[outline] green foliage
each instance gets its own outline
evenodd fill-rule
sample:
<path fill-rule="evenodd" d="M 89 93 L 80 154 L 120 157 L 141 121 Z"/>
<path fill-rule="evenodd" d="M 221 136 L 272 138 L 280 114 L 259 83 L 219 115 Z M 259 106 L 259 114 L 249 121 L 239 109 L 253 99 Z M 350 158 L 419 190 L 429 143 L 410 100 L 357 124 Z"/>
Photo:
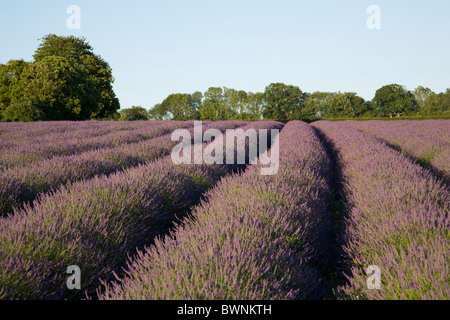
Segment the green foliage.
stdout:
<path fill-rule="evenodd" d="M 440 98 L 440 109 L 442 112 L 446 112 L 450 111 L 450 88 L 446 89 L 446 92 L 439 94 Z"/>
<path fill-rule="evenodd" d="M 119 120 L 122 121 L 128 121 L 145 120 L 149 120 L 149 116 L 147 110 L 140 106 L 133 106 L 130 108 L 124 109 L 119 112 L 120 115 Z"/>
<path fill-rule="evenodd" d="M 231 110 L 231 114 L 233 114 L 235 119 L 240 120 L 244 120 L 246 117 L 246 107 L 248 96 L 246 92 L 242 90 L 238 91 L 234 89 L 227 88 L 225 87 L 223 92 L 225 107 L 226 110 Z"/>
<path fill-rule="evenodd" d="M 118 121 L 120 120 L 120 116 L 121 116 L 119 112 L 116 111 L 116 112 L 98 120 L 107 121 Z"/>
<path fill-rule="evenodd" d="M 156 120 L 191 120 L 200 119 L 200 114 L 199 110 L 202 103 L 202 99 L 203 97 L 202 93 L 198 91 L 192 94 L 183 94 L 179 93 L 170 95 L 161 103 L 157 104 L 152 108 L 148 112 L 149 118 Z"/>
<path fill-rule="evenodd" d="M 199 110 L 201 120 L 211 120 L 215 121 L 220 120 L 235 119 L 235 112 L 227 102 L 224 94 L 225 92 L 223 88 L 219 87 L 211 87 L 204 93 L 204 99 L 201 106 Z"/>
<path fill-rule="evenodd" d="M 305 93 L 305 98 L 302 110 L 301 109 L 300 116 L 302 118 L 318 118 L 324 115 L 325 112 L 328 108 L 329 102 L 333 97 L 336 93 L 324 92 L 315 92 L 311 94 L 309 93 Z"/>
<path fill-rule="evenodd" d="M 0 114 L 2 114 L 10 104 L 11 104 L 12 100 L 18 100 L 21 96 L 19 84 L 23 70 L 29 64 L 23 60 L 11 60 L 6 64 L 0 64 Z"/>
<path fill-rule="evenodd" d="M 414 110 L 416 105 L 415 99 L 413 94 L 405 89 L 403 86 L 396 84 L 390 84 L 392 85 L 387 85 L 377 90 L 374 98 L 372 101 L 373 108 L 376 110 L 376 114 L 384 117 L 388 116 L 391 117 L 395 116 L 399 116 L 408 111 Z"/>
<path fill-rule="evenodd" d="M 87 77 L 83 70 L 77 68 L 68 60 L 62 57 L 54 56 L 49 56 L 37 62 L 28 65 L 23 71 L 19 84 L 21 95 L 20 100 L 13 99 L 11 102 L 13 107 L 15 103 L 23 104 L 34 109 L 33 113 L 40 116 L 36 120 L 85 120 L 90 118 L 92 113 L 96 111 L 99 92 L 96 90 L 95 83 Z M 20 118 L 19 121 L 28 121 L 24 118 Z M 4 112 L 8 116 L 9 112 Z"/>
<path fill-rule="evenodd" d="M 5 65 L 0 65 L 0 111 L 4 120 L 11 121 L 60 120 L 76 120 L 99 119 L 114 115 L 120 107 L 119 102 L 112 89 L 113 77 L 108 63 L 93 53 L 92 48 L 85 39 L 72 36 L 63 37 L 50 34 L 43 38 L 33 57 L 34 62 L 25 62 L 21 60 L 12 60 Z"/>
<path fill-rule="evenodd" d="M 422 113 L 424 112 L 425 103 L 426 101 L 433 92 L 431 89 L 423 87 L 424 86 L 419 86 L 413 91 L 415 102 L 416 100 L 417 106 L 417 108 L 421 114 Z"/>
<path fill-rule="evenodd" d="M 244 109 L 244 115 L 243 115 L 241 120 L 259 121 L 263 118 L 263 114 L 265 107 L 264 93 L 258 93 L 260 92 L 255 93 L 249 92 L 247 95 L 247 102 Z"/>
<path fill-rule="evenodd" d="M 266 87 L 264 94 L 264 98 L 266 106 L 263 112 L 264 118 L 280 121 L 284 121 L 284 122 L 298 118 L 300 116 L 304 101 L 305 96 L 298 86 L 286 85 L 282 83 L 273 83 Z"/>
<path fill-rule="evenodd" d="M 148 111 L 149 118 L 155 120 L 170 120 L 170 116 L 167 111 L 161 103 L 158 103 L 152 108 Z"/>
<path fill-rule="evenodd" d="M 25 122 L 29 122 L 41 120 L 44 118 L 42 111 L 34 106 L 29 100 L 21 99 L 23 100 L 19 100 L 12 102 L 14 103 L 9 104 L 8 108 L 3 112 L 2 117 L 4 121 Z"/>
<path fill-rule="evenodd" d="M 436 113 L 440 111 L 441 100 L 440 96 L 434 93 L 431 93 L 426 99 L 423 103 L 423 104 L 419 110 L 420 114 L 423 115 L 430 115 Z"/>
<path fill-rule="evenodd" d="M 199 115 L 197 103 L 190 94 L 183 94 L 177 93 L 179 94 L 172 94 L 167 97 L 161 104 L 161 109 L 162 108 L 172 115 L 172 120 L 187 120 L 198 119 Z"/>
<path fill-rule="evenodd" d="M 0 121 L 76 120 L 98 119 L 109 120 L 134 120 L 138 119 L 173 120 L 239 120 L 254 121 L 264 119 L 270 119 L 285 122 L 296 119 L 311 121 L 319 119 L 355 119 L 379 117 L 383 118 L 428 117 L 450 118 L 450 89 L 438 94 L 420 85 L 412 93 L 399 84 L 386 85 L 376 91 L 374 99 L 370 102 L 363 99 L 352 92 L 319 92 L 309 93 L 303 92 L 299 87 L 282 83 L 272 83 L 266 87 L 264 92 L 255 93 L 224 87 L 210 87 L 205 93 L 197 92 L 190 94 L 171 94 L 163 101 L 147 111 L 141 107 L 134 107 L 118 112 L 120 105 L 112 87 L 114 80 L 110 65 L 99 56 L 94 54 L 92 46 L 83 37 L 48 35 L 44 36 L 33 57 L 34 61 L 12 60 L 5 64 L 0 64 Z"/>
<path fill-rule="evenodd" d="M 51 34 L 44 37 L 43 41 L 36 51 L 33 57 L 37 62 L 49 56 L 60 56 L 72 62 L 74 66 L 82 71 L 86 73 L 87 78 L 95 83 L 95 87 L 98 92 L 97 104 L 94 112 L 91 113 L 91 118 L 101 118 L 113 113 L 120 108 L 120 104 L 113 91 L 112 84 L 114 81 L 109 64 L 99 56 L 93 53 L 93 48 L 87 43 L 85 38 L 79 38 L 72 36 L 62 37 Z"/>
<path fill-rule="evenodd" d="M 446 92 L 441 93 L 437 94 L 427 88 L 424 88 L 420 86 L 414 92 L 417 101 L 418 109 L 418 115 L 427 117 L 432 116 L 439 116 L 440 118 L 445 117 L 450 115 L 450 89 L 447 89 Z"/>
<path fill-rule="evenodd" d="M 198 108 L 201 121 L 202 120 L 242 120 L 246 121 L 257 120 L 262 120 L 263 107 L 265 103 L 263 93 L 254 93 L 241 90 L 237 90 L 225 87 L 211 87 L 205 92 L 203 100 L 199 101 Z"/>
<path fill-rule="evenodd" d="M 189 119 L 200 120 L 234 120 L 255 121 L 265 119 L 272 119 L 284 122 L 295 119 L 311 122 L 323 119 L 337 120 L 356 119 L 394 119 L 420 119 L 437 117 L 442 118 L 450 118 L 450 88 L 445 93 L 435 94 L 429 89 L 420 86 L 412 93 L 397 85 L 386 86 L 377 91 L 377 98 L 372 101 L 366 101 L 353 92 L 324 92 L 304 93 L 297 87 L 280 83 L 271 83 L 263 93 L 259 92 L 255 93 L 223 87 L 211 87 L 203 95 L 200 91 L 193 94 L 171 94 L 161 103 L 154 106 L 149 112 L 150 119 L 163 120 L 185 120 Z"/>
<path fill-rule="evenodd" d="M 340 92 L 332 95 L 329 99 L 327 108 L 324 111 L 324 117 L 356 117 L 360 116 L 370 109 L 364 99 L 356 95 L 356 93 L 347 93 L 349 92 L 341 93 Z"/>

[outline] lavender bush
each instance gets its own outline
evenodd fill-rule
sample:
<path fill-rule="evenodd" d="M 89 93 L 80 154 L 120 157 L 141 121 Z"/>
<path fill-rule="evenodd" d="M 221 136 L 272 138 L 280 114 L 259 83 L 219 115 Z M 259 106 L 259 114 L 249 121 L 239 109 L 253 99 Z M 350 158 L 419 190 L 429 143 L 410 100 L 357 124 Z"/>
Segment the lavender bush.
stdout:
<path fill-rule="evenodd" d="M 168 124 L 151 126 L 138 128 L 131 128 L 128 130 L 122 130 L 99 136 L 91 136 L 89 131 L 85 131 L 83 137 L 71 137 L 68 139 L 64 139 L 57 141 L 50 139 L 46 142 L 36 143 L 21 143 L 20 145 L 2 149 L 0 156 L 0 166 L 4 169 L 26 165 L 26 164 L 52 158 L 56 156 L 69 156 L 96 149 L 111 148 L 125 144 L 139 142 L 159 136 L 170 133 L 178 127 L 177 125 L 169 122 Z M 188 121 L 184 127 L 194 124 Z M 52 135 L 46 135 L 51 137 Z"/>
<path fill-rule="evenodd" d="M 330 161 L 318 138 L 310 126 L 298 121 L 288 122 L 280 134 L 280 168 L 278 174 L 271 176 L 260 176 L 261 165 L 253 166 L 241 175 L 227 176 L 213 189 L 207 193 L 207 199 L 193 210 L 191 217 L 177 227 L 173 234 L 156 240 L 155 244 L 138 253 L 137 258 L 131 261 L 125 278 L 99 289 L 99 299 L 292 299 L 296 298 L 311 299 L 324 297 L 324 286 L 321 267 L 327 264 L 327 232 L 329 228 L 327 205 L 331 195 L 327 179 L 330 168 Z"/>
<path fill-rule="evenodd" d="M 332 273 L 345 274 L 347 281 L 334 291 L 336 299 L 449 299 L 448 218 L 450 203 L 448 156 L 450 139 L 447 121 L 426 121 L 316 122 L 312 127 L 299 121 L 289 122 L 280 133 L 280 165 L 277 175 L 261 176 L 262 164 L 247 166 L 251 159 L 247 156 L 243 165 L 175 165 L 169 155 L 175 144 L 168 133 L 176 128 L 187 128 L 193 137 L 193 121 L 0 123 L 0 159 L 6 159 L 0 170 L 0 219 L 0 299 L 76 299 L 88 296 L 107 300 L 118 299 L 327 299 L 337 279 Z M 276 122 L 203 122 L 203 133 L 208 129 L 282 129 L 283 125 Z M 74 264 L 81 268 L 82 291 L 71 291 L 66 288 L 66 268 Z M 368 289 L 367 266 L 380 266 L 382 285 L 380 289 Z M 154 139 L 139 134 L 154 132 Z M 343 205 L 342 216 L 339 212 L 339 196 Z M 109 141 L 118 136 L 119 145 Z M 249 150 L 248 141 L 242 148 Z"/>
<path fill-rule="evenodd" d="M 120 145 L 113 148 L 103 148 L 71 156 L 54 157 L 48 160 L 28 164 L 22 167 L 12 168 L 0 172 L 0 181 L 4 182 L 0 186 L 0 217 L 12 212 L 13 208 L 19 209 L 28 202 L 33 201 L 40 193 L 44 193 L 68 182 L 90 179 L 97 175 L 105 175 L 141 164 L 169 154 L 176 143 L 171 141 L 171 133 L 163 136 L 137 143 Z M 222 130 L 235 128 L 246 123 L 235 121 L 225 121 L 214 123 L 213 127 Z M 187 122 L 182 124 L 175 124 L 180 128 L 192 127 L 193 122 Z M 173 124 L 160 132 L 165 132 L 173 128 Z M 208 125 L 204 125 L 204 130 L 209 129 Z M 193 133 L 193 128 L 189 130 Z"/>
<path fill-rule="evenodd" d="M 345 122 L 355 128 L 374 135 L 400 150 L 404 154 L 416 159 L 418 163 L 425 167 L 429 167 L 442 176 L 448 181 L 450 181 L 450 120 L 434 120 L 412 121 L 368 121 L 366 122 L 352 121 Z"/>
<path fill-rule="evenodd" d="M 130 130 L 130 124 L 126 125 L 122 122 L 101 122 L 93 121 L 91 122 L 49 122 L 23 123 L 21 127 L 16 127 L 17 123 L 0 123 L 0 151 L 9 148 L 26 145 L 31 147 L 43 143 L 58 142 L 62 140 L 68 140 L 76 138 L 96 137 L 114 132 L 119 132 L 125 130 Z M 143 123 L 133 123 L 132 128 L 137 129 L 143 127 Z M 162 126 L 162 122 L 147 124 L 147 127 Z"/>
<path fill-rule="evenodd" d="M 5 131 L 0 136 L 0 151 L 7 147 L 16 147 L 22 145 L 26 145 L 31 146 L 45 143 L 58 142 L 62 140 L 67 140 L 101 136 L 116 132 L 130 130 L 130 126 L 119 126 L 112 123 L 108 126 L 104 125 L 87 125 L 80 123 L 76 126 L 59 127 L 54 123 L 48 123 L 48 127 L 41 130 L 33 130 L 25 128 L 19 131 L 19 130 L 9 127 L 4 127 Z M 138 129 L 142 128 L 142 125 L 134 125 L 133 123 L 132 129 Z M 160 126 L 164 124 L 156 124 L 152 123 L 151 127 Z"/>
<path fill-rule="evenodd" d="M 85 121 L 81 122 L 75 121 L 44 121 L 40 122 L 29 122 L 25 123 L 15 122 L 0 122 L 0 141 L 7 140 L 12 140 L 11 143 L 30 142 L 40 143 L 41 139 L 45 141 L 49 139 L 48 135 L 55 140 L 69 138 L 75 136 L 83 131 L 89 131 L 94 134 L 97 132 L 102 132 L 106 133 L 130 129 L 130 127 L 137 128 L 157 126 L 167 124 L 167 121 L 134 121 L 131 123 L 127 121 Z M 185 121 L 170 121 L 175 125 L 183 123 Z"/>
<path fill-rule="evenodd" d="M 227 174 L 230 168 L 225 165 L 174 165 L 169 156 L 153 162 L 110 175 L 72 183 L 62 187 L 53 193 L 42 195 L 35 203 L 33 208 L 27 206 L 13 216 L 0 220 L 0 290 L 6 299 L 55 299 L 80 297 L 83 293 L 66 289 L 65 281 L 67 277 L 66 268 L 72 264 L 81 267 L 83 290 L 89 293 L 99 285 L 99 278 L 110 280 L 114 272 L 119 272 L 129 255 L 133 255 L 135 249 L 151 242 L 155 236 L 167 231 L 174 221 L 188 212 L 189 208 L 197 202 L 205 191 L 213 186 L 219 178 Z M 272 122 L 261 122 L 255 126 L 270 128 L 276 127 L 280 128 L 281 124 Z"/>
<path fill-rule="evenodd" d="M 327 135 L 331 142 L 338 149 L 344 178 L 344 187 L 347 198 L 346 206 L 349 214 L 346 224 L 345 236 L 346 242 L 345 248 L 346 258 L 352 266 L 347 285 L 341 286 L 337 293 L 339 298 L 362 299 L 449 299 L 449 267 L 448 263 L 449 241 L 449 225 L 450 191 L 448 186 L 430 172 L 376 138 L 343 124 L 323 121 L 312 124 Z M 377 265 L 381 270 L 381 289 L 368 289 L 366 269 L 371 265 Z"/>

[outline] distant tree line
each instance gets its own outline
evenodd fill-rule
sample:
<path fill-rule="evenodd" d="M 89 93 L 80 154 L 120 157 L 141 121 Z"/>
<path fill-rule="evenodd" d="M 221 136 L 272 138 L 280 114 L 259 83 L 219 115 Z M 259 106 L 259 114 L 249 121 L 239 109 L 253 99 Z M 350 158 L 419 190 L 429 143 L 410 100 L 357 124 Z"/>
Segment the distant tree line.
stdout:
<path fill-rule="evenodd" d="M 78 120 L 100 119 L 107 120 L 245 120 L 249 121 L 267 119 L 280 121 L 337 118 L 362 118 L 416 116 L 437 117 L 450 117 L 450 88 L 442 93 L 434 93 L 431 89 L 420 86 L 413 91 L 409 91 L 403 86 L 396 84 L 386 85 L 377 90 L 372 101 L 366 101 L 353 92 L 304 92 L 297 86 L 280 83 L 273 83 L 267 86 L 264 92 L 255 93 L 224 87 L 210 87 L 206 92 L 182 93 L 171 94 L 160 103 L 147 110 L 140 106 L 119 110 L 120 104 L 112 88 L 113 78 L 109 64 L 99 56 L 93 53 L 93 49 L 85 39 L 72 36 L 58 36 L 50 34 L 43 38 L 33 57 L 33 61 L 11 60 L 5 64 L 0 64 L 0 120 L 5 121 Z"/>
<path fill-rule="evenodd" d="M 377 90 L 372 101 L 366 101 L 353 92 L 317 92 L 311 93 L 303 92 L 299 87 L 280 83 L 273 83 L 266 87 L 263 93 L 255 93 L 223 87 L 211 87 L 205 93 L 197 92 L 190 94 L 172 94 L 148 111 L 148 119 L 169 120 L 253 120 L 269 119 L 280 121 L 337 118 L 371 118 L 382 117 L 423 116 L 450 117 L 450 89 L 438 94 L 434 93 L 431 89 L 420 86 L 413 91 L 409 91 L 403 86 L 396 84 L 386 85 Z"/>

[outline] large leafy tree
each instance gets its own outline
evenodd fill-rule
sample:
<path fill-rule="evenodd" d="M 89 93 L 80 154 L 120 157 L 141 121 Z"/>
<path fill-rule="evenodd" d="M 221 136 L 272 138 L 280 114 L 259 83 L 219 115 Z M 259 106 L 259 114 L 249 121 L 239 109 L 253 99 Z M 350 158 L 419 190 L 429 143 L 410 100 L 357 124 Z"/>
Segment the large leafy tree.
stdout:
<path fill-rule="evenodd" d="M 263 112 L 265 107 L 264 94 L 264 93 L 259 92 L 255 93 L 249 92 L 247 95 L 247 101 L 245 109 L 245 115 L 243 120 L 258 121 L 262 119 L 263 117 Z"/>
<path fill-rule="evenodd" d="M 6 108 L 10 106 L 12 101 L 19 99 L 21 95 L 20 85 L 19 84 L 24 68 L 26 68 L 29 63 L 28 63 L 23 60 L 11 60 L 6 64 L 0 64 L 0 119 L 1 121 L 1 116 L 6 109 Z"/>
<path fill-rule="evenodd" d="M 92 48 L 85 39 L 72 36 L 63 37 L 50 34 L 43 38 L 33 57 L 35 61 L 27 63 L 22 60 L 12 60 L 6 65 L 0 65 L 0 109 L 4 120 L 21 121 L 48 120 L 80 120 L 104 118 L 114 115 L 120 107 L 119 102 L 112 89 L 113 78 L 109 64 L 99 56 L 94 54 Z"/>
<path fill-rule="evenodd" d="M 224 95 L 224 91 L 222 87 L 211 87 L 205 92 L 203 101 L 199 110 L 201 120 L 214 120 L 212 121 L 221 120 L 230 120 L 235 118 L 235 113 L 226 100 Z"/>
<path fill-rule="evenodd" d="M 68 60 L 62 57 L 54 56 L 49 56 L 37 62 L 28 65 L 23 71 L 18 84 L 20 95 L 12 98 L 10 106 L 6 110 L 4 115 L 7 120 L 18 121 L 49 120 L 80 120 L 89 119 L 96 110 L 98 96 L 98 92 L 93 81 L 89 80 L 84 71 L 76 67 Z"/>
<path fill-rule="evenodd" d="M 431 89 L 423 87 L 424 86 L 418 86 L 413 92 L 414 98 L 417 104 L 417 108 L 419 112 L 423 114 L 424 109 L 425 105 L 425 102 L 427 99 L 433 92 Z"/>
<path fill-rule="evenodd" d="M 196 110 L 195 115 L 196 118 L 193 119 L 197 120 L 200 119 L 200 113 L 199 111 L 201 107 L 203 99 L 203 94 L 199 91 L 197 91 L 193 93 L 190 98 L 190 102 L 192 103 L 194 109 Z"/>
<path fill-rule="evenodd" d="M 197 91 L 192 94 L 183 94 L 179 93 L 170 95 L 162 102 L 157 104 L 152 108 L 148 112 L 149 118 L 157 120 L 193 120 L 200 119 L 200 114 L 199 110 L 201 107 L 203 97 L 202 93 Z"/>
<path fill-rule="evenodd" d="M 439 95 L 432 92 L 427 98 L 419 110 L 421 115 L 423 115 L 428 116 L 440 112 L 441 100 Z"/>
<path fill-rule="evenodd" d="M 303 106 L 304 99 L 304 95 L 298 86 L 286 85 L 282 83 L 273 83 L 266 87 L 264 94 L 264 98 L 266 105 L 264 112 L 264 117 L 270 119 L 280 121 L 286 121 L 298 118 L 299 115 Z"/>
<path fill-rule="evenodd" d="M 184 94 L 179 93 L 175 94 L 171 94 L 162 102 L 160 107 L 165 110 L 172 115 L 171 120 L 191 120 L 199 118 L 198 105 L 198 100 L 194 99 L 193 95 L 189 94 Z M 198 96 L 194 97 L 198 99 Z"/>
<path fill-rule="evenodd" d="M 159 104 L 155 104 L 148 112 L 149 118 L 155 120 L 166 120 L 170 119 L 168 112 L 161 103 L 157 103 Z"/>
<path fill-rule="evenodd" d="M 439 107 L 440 111 L 445 112 L 446 112 L 450 111 L 450 88 L 449 88 L 444 92 L 439 94 L 440 100 L 440 105 Z"/>
<path fill-rule="evenodd" d="M 232 114 L 234 115 L 234 119 L 240 120 L 244 120 L 246 116 L 246 108 L 247 100 L 248 96 L 246 92 L 242 90 L 237 90 L 229 88 L 224 87 L 224 91 L 223 93 L 226 106 L 227 110 L 231 110 Z"/>
<path fill-rule="evenodd" d="M 447 89 L 446 92 L 441 93 L 437 94 L 433 92 L 430 93 L 424 102 L 423 106 L 420 110 L 420 114 L 428 116 L 437 114 L 448 113 L 450 110 L 450 89 Z"/>
<path fill-rule="evenodd" d="M 311 93 L 305 93 L 304 103 L 303 104 L 303 108 L 300 110 L 299 119 L 304 118 L 319 118 L 325 116 L 329 107 L 331 99 L 336 95 L 336 93 L 328 92 L 319 92 L 318 91 Z"/>
<path fill-rule="evenodd" d="M 123 109 L 119 111 L 120 116 L 118 120 L 123 121 L 130 121 L 145 120 L 149 120 L 149 116 L 147 110 L 144 108 L 140 106 L 133 106 L 130 108 Z"/>
<path fill-rule="evenodd" d="M 86 75 L 87 79 L 93 82 L 98 95 L 95 107 L 91 107 L 91 118 L 102 118 L 114 113 L 120 108 L 120 104 L 113 91 L 112 84 L 114 81 L 111 68 L 107 62 L 98 55 L 94 54 L 93 49 L 86 39 L 70 36 L 64 37 L 50 34 L 42 38 L 42 42 L 37 49 L 33 56 L 35 61 L 38 62 L 50 56 L 56 56 L 64 58 L 72 64 L 77 69 L 81 70 Z"/>
<path fill-rule="evenodd" d="M 333 95 L 329 101 L 328 104 L 325 115 L 327 117 L 357 117 L 364 113 L 364 112 L 368 110 L 368 107 L 364 99 L 356 95 L 356 93 L 345 92 L 343 93 L 340 92 Z"/>
<path fill-rule="evenodd" d="M 375 96 L 372 101 L 372 107 L 376 110 L 377 115 L 382 116 L 398 116 L 403 113 L 409 111 L 414 110 L 416 103 L 413 94 L 405 89 L 403 86 L 396 84 L 391 84 L 382 87 L 376 91 Z"/>

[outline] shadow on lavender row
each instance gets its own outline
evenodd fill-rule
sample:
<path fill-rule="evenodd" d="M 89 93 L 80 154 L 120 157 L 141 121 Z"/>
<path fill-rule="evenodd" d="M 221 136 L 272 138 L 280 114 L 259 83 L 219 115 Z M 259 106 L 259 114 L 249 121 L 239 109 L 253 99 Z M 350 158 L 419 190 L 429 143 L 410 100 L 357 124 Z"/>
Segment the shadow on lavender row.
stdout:
<path fill-rule="evenodd" d="M 323 271 L 328 285 L 328 291 L 325 299 L 337 299 L 334 290 L 343 285 L 348 281 L 345 275 L 350 275 L 351 266 L 344 249 L 346 242 L 344 235 L 345 227 L 345 221 L 349 214 L 349 209 L 345 205 L 348 197 L 344 190 L 344 179 L 342 171 L 342 165 L 339 161 L 339 152 L 331 140 L 325 135 L 321 129 L 311 126 L 317 135 L 324 147 L 331 161 L 331 174 L 329 182 L 333 193 L 333 201 L 329 204 L 329 209 L 331 224 L 331 229 L 329 234 L 331 247 L 329 253 L 328 265 L 324 267 Z"/>

